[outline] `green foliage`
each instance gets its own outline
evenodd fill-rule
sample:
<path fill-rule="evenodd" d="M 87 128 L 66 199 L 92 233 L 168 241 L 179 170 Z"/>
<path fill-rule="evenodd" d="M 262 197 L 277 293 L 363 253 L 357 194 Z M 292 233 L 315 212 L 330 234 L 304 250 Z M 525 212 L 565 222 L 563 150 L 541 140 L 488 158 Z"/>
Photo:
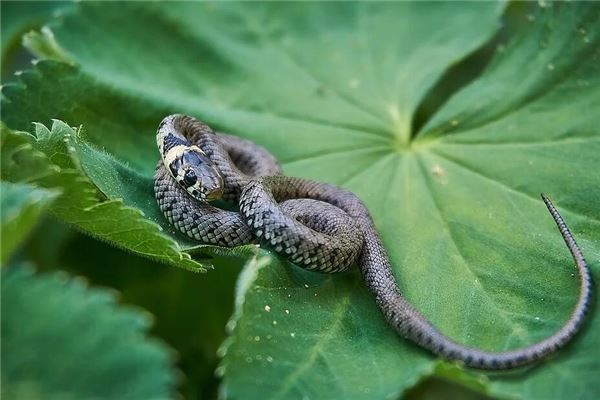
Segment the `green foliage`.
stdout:
<path fill-rule="evenodd" d="M 30 267 L 15 263 L 2 268 L 0 289 L 2 306 L 1 319 L 2 352 L 1 367 L 1 393 L 3 398 L 20 399 L 80 399 L 84 398 L 107 399 L 117 398 L 132 399 L 170 399 L 174 393 L 175 371 L 171 368 L 172 354 L 163 344 L 144 337 L 151 321 L 147 314 L 115 307 L 115 295 L 107 290 L 88 289 L 82 279 L 74 279 L 63 273 L 34 276 Z M 2 238 L 2 262 L 3 266 L 35 225 L 44 209 L 59 195 L 56 191 L 37 188 L 30 185 L 0 182 L 0 203 L 2 210 L 1 228 Z M 46 242 L 53 238 L 40 238 Z M 3 151 L 6 143 L 3 136 Z"/>
<path fill-rule="evenodd" d="M 41 1 L 15 2 L 6 2 L 2 7 L 1 23 L 1 46 L 3 55 L 7 53 L 12 42 L 19 42 L 23 33 L 28 29 L 32 29 L 40 25 L 52 15 L 56 13 L 62 8 L 67 8 L 71 3 L 63 1 Z"/>
<path fill-rule="evenodd" d="M 49 18 L 54 15 L 55 16 L 72 6 L 72 2 L 62 1 L 47 1 L 5 1 L 1 3 L 0 24 L 0 35 L 1 65 L 2 80 L 9 79 L 10 75 L 17 70 L 24 69 L 30 67 L 29 58 L 26 53 L 21 47 L 22 37 L 28 30 L 37 29 Z M 31 32 L 35 37 L 39 34 Z M 46 35 L 51 34 L 47 30 Z"/>
<path fill-rule="evenodd" d="M 1 265 L 5 265 L 10 255 L 35 225 L 35 224 L 42 213 L 58 194 L 57 192 L 36 188 L 32 186 L 23 184 L 14 184 L 6 182 L 0 182 L 0 209 L 2 209 L 0 226 L 1 247 L 0 251 L 1 257 Z"/>
<path fill-rule="evenodd" d="M 150 322 L 148 316 L 137 311 L 116 308 L 113 294 L 105 290 L 88 289 L 81 279 L 70 278 L 64 274 L 55 273 L 50 275 L 34 276 L 29 269 L 17 265 L 2 272 L 2 397 L 14 399 L 160 399 L 171 398 L 175 381 L 174 371 L 169 368 L 172 355 L 163 344 L 147 339 L 144 334 Z"/>
<path fill-rule="evenodd" d="M 259 390 L 267 399 L 303 398 L 397 398 L 405 388 L 414 386 L 422 377 L 433 373 L 434 361 L 428 358 L 423 350 L 403 342 L 387 325 L 372 303 L 358 273 L 329 276 L 318 275 L 285 265 L 270 257 L 252 259 L 246 266 L 238 282 L 236 311 L 229 325 L 233 333 L 220 350 L 225 359 L 217 372 L 225 377 L 221 391 L 230 398 L 258 397 Z"/>
<path fill-rule="evenodd" d="M 54 121 L 51 131 L 41 124 L 35 124 L 35 136 L 2 127 L 2 157 L 3 161 L 2 178 L 11 181 L 26 180 L 44 187 L 61 189 L 64 193 L 57 201 L 53 210 L 57 216 L 86 230 L 91 232 L 101 239 L 123 246 L 141 255 L 151 257 L 196 271 L 203 271 L 202 266 L 191 259 L 189 254 L 182 251 L 178 243 L 161 233 L 162 228 L 145 217 L 143 210 L 126 207 L 118 196 L 108 201 L 89 180 L 82 165 L 84 161 L 92 163 L 97 162 L 97 167 L 104 166 L 98 173 L 117 190 L 125 187 L 118 174 L 127 167 L 116 162 L 112 163 L 113 158 L 102 152 L 96 151 L 78 140 L 79 133 L 61 121 Z M 136 188 L 148 198 L 152 196 L 152 182 L 133 179 L 127 188 L 130 197 L 136 197 Z M 157 208 L 153 200 L 152 207 Z"/>
<path fill-rule="evenodd" d="M 30 47 L 37 55 L 69 62 L 45 60 L 20 76 L 20 82 L 3 87 L 3 121 L 12 129 L 29 130 L 32 120 L 48 125 L 54 117 L 85 128 L 85 134 L 55 120 L 50 131 L 38 123 L 34 136 L 4 129 L 2 178 L 62 191 L 52 206 L 54 214 L 93 235 L 140 255 L 190 269 L 201 269 L 201 258 L 218 252 L 214 247 L 198 247 L 173 231 L 157 210 L 152 191 L 152 175 L 158 156 L 153 137 L 157 124 L 169 112 L 191 113 L 221 130 L 244 136 L 266 147 L 282 162 L 286 173 L 339 184 L 355 192 L 367 204 L 384 241 L 403 292 L 440 330 L 459 342 L 491 350 L 503 350 L 529 344 L 548 336 L 564 322 L 573 306 L 577 289 L 569 255 L 538 196 L 543 190 L 556 202 L 578 239 L 598 281 L 600 231 L 598 158 L 600 137 L 595 121 L 600 105 L 600 7 L 595 4 L 541 4 L 518 9 L 515 26 L 500 27 L 503 6 L 490 3 L 441 4 L 425 3 L 337 4 L 128 3 L 124 4 L 82 3 L 70 14 L 49 24 L 55 37 L 31 36 Z M 223 394 L 236 398 L 332 397 L 363 398 L 397 397 L 426 376 L 437 375 L 501 397 L 544 398 L 592 398 L 598 391 L 599 319 L 595 314 L 573 344 L 536 368 L 496 374 L 475 373 L 442 363 L 394 334 L 384 322 L 356 272 L 333 276 L 313 275 L 247 246 L 237 253 L 253 255 L 239 281 L 231 335 L 222 348 Z M 415 126 L 415 116 L 426 99 L 437 96 L 447 73 L 495 38 L 503 38 L 482 73 L 424 116 L 425 124 Z"/>
<path fill-rule="evenodd" d="M 177 353 L 177 367 L 184 375 L 179 381 L 178 391 L 186 398 L 215 398 L 218 382 L 213 372 L 217 366 L 217 349 L 225 337 L 224 327 L 233 309 L 233 297 L 236 277 L 245 262 L 242 258 L 216 257 L 211 261 L 220 268 L 214 274 L 191 274 L 185 270 L 153 262 L 111 246 L 86 235 L 78 234 L 64 225 L 57 224 L 53 219 L 47 219 L 34 233 L 21 252 L 39 269 L 48 270 L 60 268 L 76 275 L 84 275 L 95 285 L 111 287 L 119 291 L 120 302 L 147 309 L 155 318 L 151 333 L 168 343 Z"/>

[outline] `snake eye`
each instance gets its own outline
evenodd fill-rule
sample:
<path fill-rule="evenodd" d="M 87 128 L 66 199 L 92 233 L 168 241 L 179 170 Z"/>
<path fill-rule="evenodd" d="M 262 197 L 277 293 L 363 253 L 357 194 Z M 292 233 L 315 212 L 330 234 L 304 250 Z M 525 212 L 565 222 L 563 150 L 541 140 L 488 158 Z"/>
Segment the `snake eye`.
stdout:
<path fill-rule="evenodd" d="M 197 180 L 197 178 L 196 174 L 193 169 L 188 169 L 185 173 L 183 179 L 184 184 L 189 187 L 195 184 Z"/>

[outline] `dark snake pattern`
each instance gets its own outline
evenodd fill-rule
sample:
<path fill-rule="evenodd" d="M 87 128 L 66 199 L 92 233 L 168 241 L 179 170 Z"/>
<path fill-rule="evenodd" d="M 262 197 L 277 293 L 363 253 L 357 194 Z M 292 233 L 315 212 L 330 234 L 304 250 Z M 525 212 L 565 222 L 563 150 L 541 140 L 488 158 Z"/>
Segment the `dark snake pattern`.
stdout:
<path fill-rule="evenodd" d="M 166 117 L 158 127 L 157 142 L 163 158 L 166 152 L 166 135 L 173 135 L 189 145 L 197 145 L 219 169 L 224 181 L 223 199 L 239 204 L 239 212 L 226 211 L 192 198 L 173 178 L 161 159 L 156 170 L 154 191 L 160 208 L 171 224 L 191 238 L 205 243 L 229 247 L 258 242 L 303 268 L 324 272 L 341 272 L 357 262 L 366 284 L 387 321 L 401 335 L 445 359 L 458 361 L 469 367 L 493 370 L 513 368 L 542 359 L 565 345 L 578 331 L 584 319 L 591 295 L 591 280 L 589 271 L 582 254 L 560 214 L 545 195 L 542 198 L 553 218 L 575 262 L 579 277 L 580 288 L 577 302 L 568 320 L 551 336 L 537 343 L 519 349 L 501 352 L 490 352 L 458 344 L 445 336 L 403 297 L 394 278 L 389 260 L 366 206 L 351 192 L 330 184 L 299 178 L 283 176 L 275 158 L 265 150 L 249 141 L 229 135 L 216 134 L 206 125 L 191 117 L 176 114 Z"/>

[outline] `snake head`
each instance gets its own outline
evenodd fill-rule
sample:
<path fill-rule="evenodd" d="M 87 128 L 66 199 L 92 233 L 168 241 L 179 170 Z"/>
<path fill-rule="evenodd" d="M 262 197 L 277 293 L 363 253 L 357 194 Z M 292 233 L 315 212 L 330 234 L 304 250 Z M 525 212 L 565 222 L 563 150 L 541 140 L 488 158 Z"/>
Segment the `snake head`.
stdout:
<path fill-rule="evenodd" d="M 217 167 L 199 147 L 195 146 L 185 146 L 181 145 L 170 149 L 164 159 L 165 164 L 173 177 L 191 196 L 200 201 L 211 201 L 221 198 L 223 191 L 223 179 Z"/>

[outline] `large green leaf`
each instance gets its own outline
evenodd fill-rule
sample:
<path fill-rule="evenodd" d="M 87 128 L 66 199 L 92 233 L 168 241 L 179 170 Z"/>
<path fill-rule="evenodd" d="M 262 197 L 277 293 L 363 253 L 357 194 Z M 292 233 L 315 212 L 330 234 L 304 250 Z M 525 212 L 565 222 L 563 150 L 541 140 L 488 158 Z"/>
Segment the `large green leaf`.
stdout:
<path fill-rule="evenodd" d="M 2 271 L 2 397 L 14 399 L 112 399 L 116 398 L 133 399 L 164 399 L 173 397 L 176 374 L 169 366 L 173 354 L 161 343 L 148 339 L 145 335 L 150 319 L 138 311 L 116 308 L 113 293 L 96 289 L 88 289 L 82 280 L 73 279 L 62 273 L 34 276 L 28 268 L 12 267 Z"/>
<path fill-rule="evenodd" d="M 149 188 L 156 156 L 153 133 L 158 122 L 167 112 L 190 112 L 219 128 L 244 136 L 268 148 L 283 162 L 285 173 L 337 183 L 356 192 L 369 207 L 391 257 L 395 272 L 405 296 L 445 333 L 460 342 L 498 351 L 531 343 L 554 332 L 568 316 L 577 292 L 568 254 L 537 194 L 543 190 L 556 201 L 591 262 L 597 280 L 600 233 L 598 159 L 600 136 L 593 119 L 599 108 L 599 7 L 594 4 L 543 4 L 520 16 L 519 29 L 498 50 L 481 77 L 460 91 L 416 132 L 410 130 L 416 109 L 449 67 L 463 59 L 498 32 L 500 5 L 487 3 L 443 4 L 428 3 L 376 4 L 192 4 L 80 4 L 76 13 L 51 25 L 61 50 L 76 66 L 47 61 L 22 76 L 20 84 L 4 87 L 3 118 L 13 128 L 28 129 L 30 121 L 47 122 L 54 117 L 85 126 L 87 134 L 74 148 L 83 171 L 108 198 L 121 197 L 127 206 L 137 208 L 161 225 Z M 272 385 L 271 397 L 303 393 L 320 396 L 336 390 L 353 397 L 378 398 L 402 392 L 427 373 L 439 373 L 431 356 L 393 335 L 382 319 L 356 273 L 330 277 L 317 276 L 259 257 L 247 267 L 232 336 L 226 348 L 224 392 L 241 397 L 265 397 L 264 385 Z M 573 344 L 542 366 L 529 371 L 490 375 L 480 387 L 501 395 L 560 398 L 563 390 L 589 397 L 599 389 L 594 374 L 598 366 L 598 317 L 592 320 Z M 273 313 L 287 310 L 295 316 L 273 326 Z M 173 233 L 169 236 L 185 249 L 190 244 Z M 454 379 L 469 382 L 466 374 L 449 374 Z M 276 343 L 264 339 L 269 335 L 289 340 Z M 577 379 L 568 374 L 577 365 Z"/>

